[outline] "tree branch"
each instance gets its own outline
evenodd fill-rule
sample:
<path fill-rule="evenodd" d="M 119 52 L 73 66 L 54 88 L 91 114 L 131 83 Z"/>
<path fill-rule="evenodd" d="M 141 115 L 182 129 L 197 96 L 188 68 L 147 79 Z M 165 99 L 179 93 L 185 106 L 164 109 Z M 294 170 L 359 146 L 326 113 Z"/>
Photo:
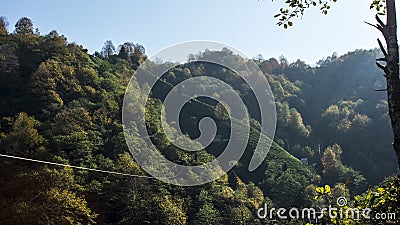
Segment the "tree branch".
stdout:
<path fill-rule="evenodd" d="M 381 27 L 385 27 L 386 26 L 383 22 L 379 17 L 378 15 L 375 15 L 375 18 Z"/>
<path fill-rule="evenodd" d="M 387 53 L 387 52 L 379 38 L 377 40 L 380 48 L 385 57 L 386 59 L 388 54 Z"/>
<path fill-rule="evenodd" d="M 377 62 L 376 61 L 376 65 L 386 73 L 387 68 L 385 67 L 387 66 L 384 66 L 381 64 Z"/>
<path fill-rule="evenodd" d="M 383 32 L 383 27 L 380 25 L 375 25 L 365 21 L 363 22 L 377 29 L 382 32 Z"/>

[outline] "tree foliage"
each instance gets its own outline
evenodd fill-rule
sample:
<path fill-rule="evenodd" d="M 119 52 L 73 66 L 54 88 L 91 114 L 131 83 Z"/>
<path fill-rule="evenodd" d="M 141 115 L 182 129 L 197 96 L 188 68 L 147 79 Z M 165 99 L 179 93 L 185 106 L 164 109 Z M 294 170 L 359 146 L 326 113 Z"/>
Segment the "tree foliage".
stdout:
<path fill-rule="evenodd" d="M 34 34 L 34 30 L 33 23 L 29 18 L 25 17 L 24 17 L 20 19 L 19 19 L 15 25 L 15 33 L 18 34 L 25 35 Z"/>
<path fill-rule="evenodd" d="M 0 19 L 0 36 L 6 36 L 8 33 L 7 29 L 8 25 L 8 22 L 6 17 L 1 16 Z"/>

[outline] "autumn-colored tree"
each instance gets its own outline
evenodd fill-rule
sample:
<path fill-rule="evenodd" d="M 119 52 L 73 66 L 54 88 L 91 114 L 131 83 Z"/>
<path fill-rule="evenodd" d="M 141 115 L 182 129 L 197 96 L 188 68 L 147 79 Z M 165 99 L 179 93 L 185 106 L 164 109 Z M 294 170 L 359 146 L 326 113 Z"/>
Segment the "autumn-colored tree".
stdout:
<path fill-rule="evenodd" d="M 0 19 L 0 37 L 2 36 L 6 36 L 8 33 L 7 29 L 8 23 L 6 17 L 1 16 Z"/>
<path fill-rule="evenodd" d="M 330 146 L 326 148 L 321 159 L 321 160 L 323 167 L 323 175 L 327 175 L 332 172 L 330 171 L 341 163 L 341 161 L 340 157 L 343 151 L 340 146 L 341 145 L 335 144 L 332 146 Z"/>

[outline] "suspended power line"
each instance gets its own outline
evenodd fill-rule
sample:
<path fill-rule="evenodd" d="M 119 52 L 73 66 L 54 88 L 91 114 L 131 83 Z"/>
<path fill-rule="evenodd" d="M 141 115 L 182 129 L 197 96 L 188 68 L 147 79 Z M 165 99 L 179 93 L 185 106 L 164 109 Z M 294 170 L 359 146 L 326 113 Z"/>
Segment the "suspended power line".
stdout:
<path fill-rule="evenodd" d="M 102 170 L 92 168 L 88 168 L 79 166 L 75 166 L 66 164 L 52 162 L 34 159 L 22 157 L 14 156 L 10 155 L 0 154 L 0 157 L 9 158 L 14 159 L 27 161 L 32 162 L 45 164 L 59 166 L 64 167 L 68 167 L 81 170 L 84 170 L 97 172 L 110 174 L 117 175 L 133 177 L 145 178 L 150 179 L 155 179 L 154 177 L 142 175 L 134 174 L 130 174 L 112 171 Z"/>

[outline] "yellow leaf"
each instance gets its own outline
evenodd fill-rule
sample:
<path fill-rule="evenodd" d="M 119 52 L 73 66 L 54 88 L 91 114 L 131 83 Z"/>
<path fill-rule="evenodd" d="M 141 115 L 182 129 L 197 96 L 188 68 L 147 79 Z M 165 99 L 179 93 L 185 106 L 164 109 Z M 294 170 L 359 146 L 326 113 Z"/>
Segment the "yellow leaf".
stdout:
<path fill-rule="evenodd" d="M 324 188 L 322 187 L 317 187 L 316 190 L 317 193 L 319 193 L 323 194 L 324 192 Z"/>
<path fill-rule="evenodd" d="M 331 189 L 329 185 L 325 185 L 324 190 L 325 188 L 325 193 L 329 193 L 330 194 L 331 193 Z"/>

